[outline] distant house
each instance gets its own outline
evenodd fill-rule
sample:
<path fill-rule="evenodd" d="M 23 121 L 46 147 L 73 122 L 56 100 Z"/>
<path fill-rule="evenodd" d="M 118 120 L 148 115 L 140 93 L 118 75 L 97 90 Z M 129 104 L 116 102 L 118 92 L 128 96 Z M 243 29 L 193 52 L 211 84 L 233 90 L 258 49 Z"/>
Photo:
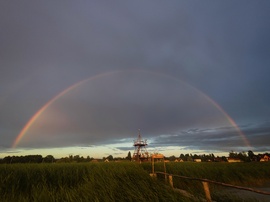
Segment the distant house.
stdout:
<path fill-rule="evenodd" d="M 184 162 L 183 159 L 179 158 L 177 158 L 177 160 L 176 158 L 174 162 Z"/>
<path fill-rule="evenodd" d="M 265 162 L 270 161 L 270 157 L 269 156 L 265 154 L 260 160 L 260 162 Z"/>
<path fill-rule="evenodd" d="M 90 161 L 96 163 L 99 161 L 97 159 L 93 159 L 93 160 Z"/>
<path fill-rule="evenodd" d="M 228 157 L 227 160 L 229 163 L 242 162 L 239 158 L 234 158 Z"/>
<path fill-rule="evenodd" d="M 194 162 L 202 162 L 202 160 L 200 159 L 194 159 Z"/>

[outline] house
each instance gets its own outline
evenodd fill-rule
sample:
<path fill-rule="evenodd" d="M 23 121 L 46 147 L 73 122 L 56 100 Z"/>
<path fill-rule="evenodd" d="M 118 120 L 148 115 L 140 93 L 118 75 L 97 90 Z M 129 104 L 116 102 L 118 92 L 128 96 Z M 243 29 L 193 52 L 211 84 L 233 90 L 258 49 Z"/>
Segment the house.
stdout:
<path fill-rule="evenodd" d="M 91 159 L 91 162 L 98 163 L 98 160 L 97 159 L 93 159 L 92 161 Z"/>
<path fill-rule="evenodd" d="M 194 159 L 194 162 L 202 162 L 201 159 Z"/>
<path fill-rule="evenodd" d="M 177 158 L 177 160 L 176 158 L 174 162 L 184 162 L 183 159 L 179 158 Z"/>
<path fill-rule="evenodd" d="M 266 154 L 260 159 L 260 162 L 265 162 L 270 161 L 270 157 Z"/>
<path fill-rule="evenodd" d="M 228 157 L 227 160 L 229 163 L 242 162 L 239 158 L 234 158 Z"/>

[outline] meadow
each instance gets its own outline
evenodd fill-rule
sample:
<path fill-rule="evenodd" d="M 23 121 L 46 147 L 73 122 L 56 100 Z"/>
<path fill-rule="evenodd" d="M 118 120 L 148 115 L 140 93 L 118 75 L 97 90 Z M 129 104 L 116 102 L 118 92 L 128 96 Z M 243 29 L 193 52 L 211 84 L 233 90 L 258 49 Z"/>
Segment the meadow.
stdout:
<path fill-rule="evenodd" d="M 1 183 L 0 188 L 1 201 L 88 201 L 184 201 L 183 197 L 172 190 L 161 182 L 152 179 L 147 171 L 142 168 L 140 164 L 127 162 L 127 163 L 112 163 L 72 163 L 50 164 L 4 164 L 0 165 L 0 179 Z"/>
<path fill-rule="evenodd" d="M 151 167 L 151 163 L 144 163 L 140 164 L 132 162 L 111 162 L 107 163 L 55 163 L 51 164 L 47 163 L 33 164 L 0 164 L 0 191 L 1 201 L 103 201 L 194 201 L 193 199 L 187 198 L 172 189 L 169 185 L 164 182 L 164 176 L 159 176 L 155 178 L 150 177 Z M 166 163 L 166 168 L 168 173 L 200 178 L 205 178 L 221 182 L 245 186 L 261 186 L 270 181 L 270 163 L 211 163 L 185 163 Z M 201 197 L 204 195 L 201 183 L 193 181 L 174 178 L 174 187 L 186 190 L 196 196 Z M 219 191 L 223 189 L 215 185 L 211 186 L 211 194 L 214 201 L 243 201 L 240 197 L 230 196 Z M 163 163 L 155 163 L 155 171 L 163 171 Z M 256 201 L 251 199 L 249 201 Z"/>

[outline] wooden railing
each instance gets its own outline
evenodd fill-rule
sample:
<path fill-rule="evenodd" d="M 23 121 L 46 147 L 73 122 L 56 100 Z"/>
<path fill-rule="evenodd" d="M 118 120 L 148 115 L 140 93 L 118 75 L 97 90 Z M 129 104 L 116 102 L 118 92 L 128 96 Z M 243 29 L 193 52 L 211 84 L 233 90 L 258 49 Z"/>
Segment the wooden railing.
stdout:
<path fill-rule="evenodd" d="M 243 190 L 254 192 L 259 194 L 270 195 L 270 192 L 267 192 L 251 188 L 239 186 L 229 184 L 215 181 L 207 179 L 197 178 L 190 177 L 184 176 L 179 175 L 169 174 L 165 172 L 155 172 L 153 175 L 153 173 L 150 175 L 155 176 L 155 174 L 161 174 L 165 175 L 165 179 L 167 182 L 167 178 L 168 176 L 170 186 L 173 188 L 173 177 L 176 177 L 184 179 L 199 181 L 201 181 L 203 186 L 207 202 L 211 202 L 211 196 L 209 187 L 209 183 L 211 183 L 227 187 L 234 188 L 238 189 Z"/>

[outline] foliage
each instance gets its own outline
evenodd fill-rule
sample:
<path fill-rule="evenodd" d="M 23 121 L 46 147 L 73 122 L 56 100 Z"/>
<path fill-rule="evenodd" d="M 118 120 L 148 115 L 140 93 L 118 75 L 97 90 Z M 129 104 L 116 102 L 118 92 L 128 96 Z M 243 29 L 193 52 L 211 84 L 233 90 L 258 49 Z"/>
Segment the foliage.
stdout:
<path fill-rule="evenodd" d="M 89 162 L 93 160 L 95 159 L 92 157 L 87 156 L 87 158 L 82 157 L 84 156 L 74 155 L 76 156 L 71 155 L 68 157 L 63 157 L 57 160 L 51 155 L 47 155 L 44 159 L 41 155 L 27 155 L 25 156 L 9 156 L 5 157 L 2 159 L 0 159 L 0 164 L 3 163 L 11 164 L 14 163 L 55 163 L 53 162 L 70 163 L 76 162 L 78 163 L 85 162 Z M 216 158 L 214 154 L 193 154 L 195 155 L 189 154 L 180 154 L 179 158 L 173 155 L 168 157 L 165 157 L 166 160 L 173 161 L 178 161 L 180 160 L 192 162 L 196 159 L 201 159 L 202 162 L 227 162 L 227 158 L 225 156 L 219 157 L 218 155 Z M 238 153 L 233 151 L 229 152 L 229 157 L 239 159 L 244 162 L 258 161 L 266 155 L 266 156 L 270 157 L 270 155 L 267 153 L 255 155 L 250 149 L 247 153 L 243 151 Z M 104 160 L 113 161 L 121 161 L 126 160 L 131 161 L 132 157 L 130 152 L 129 151 L 127 157 L 114 157 L 111 155 L 101 158 L 103 159 L 98 159 L 98 161 L 106 161 Z"/>
<path fill-rule="evenodd" d="M 3 163 L 40 163 L 44 160 L 43 159 L 41 155 L 28 155 L 24 156 L 11 156 L 13 157 L 8 156 L 3 159 Z"/>
<path fill-rule="evenodd" d="M 43 157 L 43 162 L 46 163 L 51 163 L 55 162 L 55 158 L 51 155 L 47 155 L 44 159 Z"/>
<path fill-rule="evenodd" d="M 127 157 L 125 158 L 130 161 L 132 160 L 131 153 L 129 150 Z"/>

